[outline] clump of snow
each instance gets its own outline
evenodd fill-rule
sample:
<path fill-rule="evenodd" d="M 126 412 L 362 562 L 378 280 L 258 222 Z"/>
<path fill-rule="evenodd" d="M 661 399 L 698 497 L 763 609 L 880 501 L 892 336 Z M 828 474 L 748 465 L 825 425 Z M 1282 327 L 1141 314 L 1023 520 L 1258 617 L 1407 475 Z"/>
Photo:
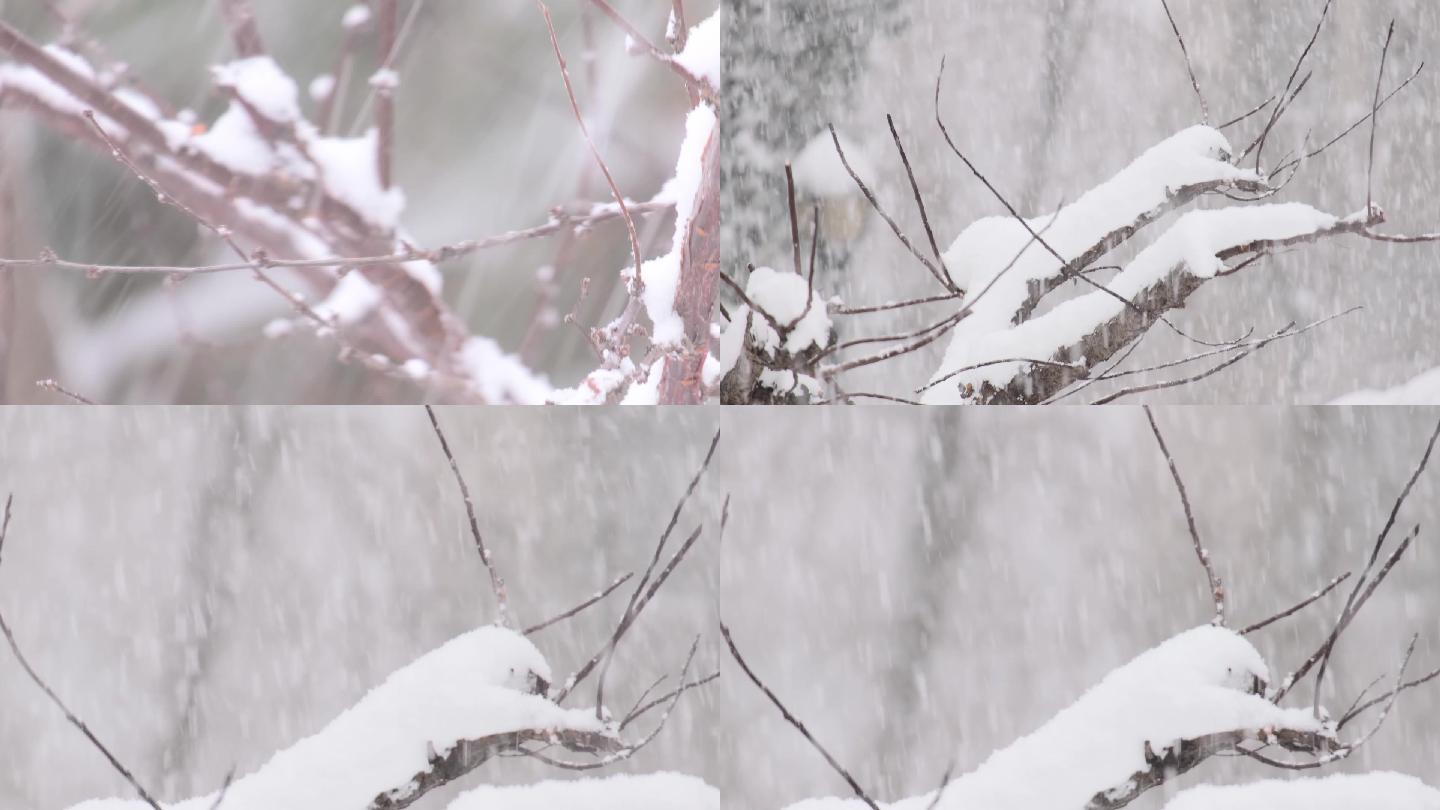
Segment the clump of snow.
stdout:
<path fill-rule="evenodd" d="M 309 144 L 310 155 L 320 167 L 322 183 L 329 194 L 352 209 L 369 223 L 384 229 L 394 229 L 405 206 L 404 193 L 396 186 L 386 189 L 381 187 L 377 163 L 378 133 L 372 127 L 362 136 L 355 138 L 323 137 L 313 139 Z"/>
<path fill-rule="evenodd" d="M 353 324 L 371 313 L 382 300 L 381 291 L 358 271 L 351 271 L 343 276 L 332 289 L 326 299 L 314 307 L 314 311 L 323 318 L 342 326 Z"/>
<path fill-rule="evenodd" d="M 550 680 L 550 670 L 543 656 L 526 638 L 510 630 L 491 625 L 465 633 L 397 671 L 317 733 L 274 755 L 265 765 L 231 784 L 224 799 L 225 810 L 276 810 L 281 807 L 314 810 L 354 810 L 365 807 L 380 793 L 406 785 L 413 776 L 428 767 L 428 752 L 446 753 L 459 741 L 526 729 L 603 730 L 592 709 L 563 709 L 533 691 L 538 679 Z M 147 806 L 138 800 L 108 799 L 83 802 L 72 810 L 134 810 Z M 214 793 L 170 805 L 175 810 L 208 810 L 215 801 Z"/>
<path fill-rule="evenodd" d="M 1230 786 L 1203 785 L 1182 792 L 1165 805 L 1165 810 L 1279 810 L 1283 808 L 1305 808 L 1309 810 L 1440 810 L 1440 791 L 1411 776 L 1390 772 L 1373 772 L 1362 774 L 1336 774 L 1321 778 L 1264 781 Z"/>
<path fill-rule="evenodd" d="M 553 392 L 551 386 L 542 378 L 536 375 L 516 356 L 505 352 L 494 340 L 481 336 L 472 336 L 465 343 L 460 358 L 479 394 L 490 403 L 544 404 Z"/>
<path fill-rule="evenodd" d="M 803 400 L 816 398 L 823 394 L 823 386 L 816 378 L 787 369 L 781 370 L 766 368 L 761 371 L 757 381 L 760 386 L 768 388 L 780 396 L 793 396 Z"/>
<path fill-rule="evenodd" d="M 427 362 L 419 358 L 411 358 L 403 363 L 401 367 L 402 372 L 413 380 L 420 381 L 428 377 L 431 373 L 431 367 Z"/>
<path fill-rule="evenodd" d="M 746 294 L 757 306 L 770 315 L 783 327 L 795 322 L 784 340 L 783 351 L 792 354 L 798 354 L 812 347 L 822 348 L 830 343 L 832 324 L 825 301 L 819 293 L 811 290 L 806 279 L 794 273 L 777 271 L 768 267 L 759 267 L 752 272 L 746 284 Z M 782 346 L 780 336 L 765 318 L 757 316 L 751 319 L 751 334 L 755 342 L 769 354 Z M 745 312 L 737 312 L 737 318 L 743 319 Z M 809 310 L 805 310 L 807 297 L 810 301 Z"/>
<path fill-rule="evenodd" d="M 1335 400 L 1332 404 L 1341 405 L 1431 405 L 1440 404 L 1440 366 L 1422 373 L 1408 381 L 1389 389 L 1362 389 L 1343 396 Z"/>
<path fill-rule="evenodd" d="M 715 92 L 719 93 L 721 82 L 721 10 L 717 9 L 714 13 L 690 29 L 684 49 L 673 60 L 693 76 L 706 82 Z"/>
<path fill-rule="evenodd" d="M 447 806 L 447 810 L 720 810 L 720 795 L 718 790 L 695 777 L 671 772 L 660 772 L 648 774 L 617 774 L 602 778 L 586 778 L 564 781 L 547 781 L 521 786 L 483 786 L 460 795 Z"/>
<path fill-rule="evenodd" d="M 809 141 L 792 162 L 792 169 L 797 189 L 817 197 L 842 197 L 858 193 L 858 188 L 850 175 L 835 148 L 829 129 L 821 132 Z M 851 167 L 860 178 L 870 184 L 875 176 L 873 167 L 865 156 L 861 148 L 838 131 L 836 136 Z"/>
<path fill-rule="evenodd" d="M 342 17 L 341 26 L 347 31 L 352 31 L 365 25 L 371 20 L 371 12 L 369 6 L 363 3 L 358 3 L 348 8 Z"/>
<path fill-rule="evenodd" d="M 370 78 L 368 82 L 369 85 L 379 90 L 392 90 L 399 86 L 399 74 L 394 70 L 390 68 L 382 68 L 374 73 Z"/>
<path fill-rule="evenodd" d="M 317 76 L 312 80 L 308 86 L 308 92 L 311 99 L 317 102 L 322 102 L 329 98 L 334 91 L 336 80 L 332 74 L 325 73 Z"/>
<path fill-rule="evenodd" d="M 652 362 L 644 380 L 632 382 L 621 402 L 622 405 L 657 405 L 659 401 L 659 385 L 662 378 L 665 365 L 664 358 Z"/>
<path fill-rule="evenodd" d="M 972 772 L 951 782 L 944 791 L 936 810 L 1073 810 L 1084 807 L 1098 793 L 1124 786 L 1133 774 L 1147 770 L 1146 747 L 1159 757 L 1181 740 L 1234 731 L 1258 733 L 1273 727 L 1308 732 L 1323 730 L 1308 709 L 1279 708 L 1255 692 L 1257 684 L 1268 681 L 1268 670 L 1258 651 L 1243 637 L 1223 627 L 1203 626 L 1174 636 L 1112 672 L 1039 729 L 996 752 Z M 863 805 L 851 799 L 817 799 L 793 804 L 789 810 L 839 810 Z M 934 792 L 893 803 L 892 810 L 924 810 L 934 798 Z"/>
<path fill-rule="evenodd" d="M 629 377 L 624 370 L 611 368 L 600 368 L 592 371 L 575 387 L 553 390 L 549 396 L 549 403 L 559 405 L 604 405 L 609 396 L 620 388 Z"/>
<path fill-rule="evenodd" d="M 278 123 L 292 123 L 300 118 L 297 87 L 294 81 L 268 56 L 263 55 L 244 58 L 212 67 L 212 73 L 217 86 L 231 90 L 264 117 Z"/>
<path fill-rule="evenodd" d="M 258 130 L 252 118 L 242 105 L 232 101 L 227 109 L 206 131 L 190 140 L 190 145 L 223 166 L 241 174 L 257 175 L 269 172 L 276 164 L 275 154 Z"/>
<path fill-rule="evenodd" d="M 684 255 L 690 224 L 704 177 L 704 152 L 717 126 L 716 110 L 707 103 L 701 103 L 690 111 L 686 119 L 686 134 L 679 151 L 674 176 L 662 189 L 659 195 L 674 200 L 676 209 L 675 224 L 671 248 L 667 254 L 644 262 L 639 272 L 644 286 L 642 300 L 653 326 L 651 338 L 652 344 L 661 348 L 678 345 L 684 337 L 684 322 L 673 309 L 681 273 L 681 260 Z"/>

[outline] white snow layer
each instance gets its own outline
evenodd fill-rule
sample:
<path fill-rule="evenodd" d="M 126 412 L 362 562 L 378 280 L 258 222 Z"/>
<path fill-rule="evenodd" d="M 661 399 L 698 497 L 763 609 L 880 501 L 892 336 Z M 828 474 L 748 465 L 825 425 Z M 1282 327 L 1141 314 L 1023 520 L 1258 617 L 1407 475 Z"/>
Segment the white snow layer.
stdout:
<path fill-rule="evenodd" d="M 319 166 L 325 188 L 331 195 L 351 208 L 371 224 L 387 229 L 395 227 L 405 205 L 404 193 L 396 186 L 386 189 L 381 187 L 377 162 L 378 133 L 371 127 L 363 136 L 356 138 L 315 138 L 308 145 L 311 156 Z"/>
<path fill-rule="evenodd" d="M 617 774 L 606 778 L 543 782 L 519 786 L 483 786 L 460 795 L 447 806 L 447 810 L 720 810 L 720 791 L 695 777 L 669 772 L 659 772 L 645 775 Z"/>
<path fill-rule="evenodd" d="M 829 343 L 832 324 L 826 303 L 820 294 L 810 289 L 806 279 L 792 272 L 781 272 L 768 267 L 759 267 L 752 272 L 746 284 L 746 295 L 761 309 L 783 326 L 795 323 L 788 333 L 783 346 L 783 350 L 794 355 L 813 346 L 821 349 Z M 751 318 L 751 336 L 766 352 L 773 353 L 780 345 L 780 335 L 762 316 Z M 743 306 L 736 312 L 735 322 L 743 323 L 749 306 Z M 807 293 L 810 299 L 809 311 L 805 312 Z"/>
<path fill-rule="evenodd" d="M 679 151 L 674 175 L 657 194 L 657 199 L 673 200 L 676 210 L 671 249 L 666 254 L 644 262 L 640 270 L 644 288 L 642 299 L 653 327 L 651 339 L 654 346 L 663 347 L 679 345 L 684 335 L 684 321 L 673 309 L 681 274 L 681 264 L 697 197 L 704 179 L 703 158 L 705 148 L 717 126 L 717 119 L 714 108 L 709 103 L 701 103 L 689 112 L 686 119 L 686 134 Z"/>
<path fill-rule="evenodd" d="M 1147 770 L 1146 743 L 1158 757 L 1179 741 L 1224 732 L 1280 727 L 1313 732 L 1321 728 L 1308 709 L 1282 709 L 1250 691 L 1256 679 L 1268 680 L 1268 669 L 1257 650 L 1241 636 L 1225 628 L 1202 626 L 1174 636 L 1112 672 L 1039 729 L 996 752 L 972 772 L 949 783 L 936 810 L 1076 810 L 1098 793 L 1122 786 L 1135 773 Z M 858 799 L 808 799 L 790 806 L 789 810 L 856 810 Z M 889 804 L 892 810 L 924 810 L 934 797 L 934 792 Z"/>
<path fill-rule="evenodd" d="M 1423 373 L 1404 383 L 1390 389 L 1362 389 L 1343 396 L 1335 400 L 1332 404 L 1341 405 L 1427 405 L 1440 404 L 1440 366 Z"/>
<path fill-rule="evenodd" d="M 1165 805 L 1165 810 L 1290 810 L 1295 807 L 1315 810 L 1440 810 L 1440 791 L 1426 785 L 1417 778 L 1392 772 L 1373 772 L 1359 775 L 1337 774 L 1322 778 L 1271 780 L 1231 786 L 1204 785 L 1184 791 Z"/>
<path fill-rule="evenodd" d="M 978 219 L 961 233 L 943 256 L 957 284 L 968 293 L 964 305 L 975 309 L 955 330 L 945 357 L 932 381 L 967 366 L 1010 357 L 1049 359 L 1058 347 L 1078 339 L 1125 305 L 1099 289 L 1061 305 L 1044 315 L 1012 329 L 1012 320 L 1035 282 L 1059 277 L 1061 264 L 1011 216 Z M 1197 125 L 1176 134 L 1148 150 L 1119 173 L 1054 214 L 1025 220 L 1066 260 L 1077 257 L 1108 235 L 1161 208 L 1178 188 L 1209 182 L 1261 181 L 1260 175 L 1226 162 L 1231 147 L 1220 131 Z M 1256 239 L 1283 239 L 1334 225 L 1335 218 L 1304 205 L 1292 204 L 1196 211 L 1184 215 L 1106 286 L 1129 298 L 1181 264 L 1197 277 L 1211 277 L 1221 266 L 1215 252 Z M 962 385 L 986 382 L 1003 387 L 1025 364 L 1006 363 L 966 372 L 927 391 L 923 401 L 932 404 L 960 403 Z"/>
<path fill-rule="evenodd" d="M 535 675 L 550 680 L 549 666 L 538 650 L 523 635 L 492 625 L 460 635 L 396 672 L 317 733 L 274 755 L 263 767 L 231 784 L 223 805 L 226 810 L 350 810 L 366 807 L 377 794 L 406 785 L 414 775 L 426 769 L 429 751 L 443 754 L 460 740 L 525 729 L 601 730 L 592 709 L 564 709 L 526 690 Z M 134 799 L 99 799 L 76 804 L 71 810 L 142 810 L 147 805 Z M 174 810 L 208 810 L 216 796 L 212 794 L 169 805 Z"/>
<path fill-rule="evenodd" d="M 481 336 L 472 336 L 466 342 L 461 353 L 461 361 L 467 370 L 475 388 L 486 401 L 491 403 L 544 404 L 552 394 L 552 388 L 545 379 L 534 374 L 517 356 L 507 353 L 492 339 Z"/>
<path fill-rule="evenodd" d="M 268 56 L 253 56 L 214 66 L 212 72 L 216 86 L 231 90 L 263 116 L 278 123 L 292 123 L 300 118 L 297 84 Z"/>
<path fill-rule="evenodd" d="M 721 10 L 717 9 L 714 13 L 690 29 L 685 47 L 673 60 L 693 76 L 706 82 L 715 92 L 719 93 L 721 82 Z"/>

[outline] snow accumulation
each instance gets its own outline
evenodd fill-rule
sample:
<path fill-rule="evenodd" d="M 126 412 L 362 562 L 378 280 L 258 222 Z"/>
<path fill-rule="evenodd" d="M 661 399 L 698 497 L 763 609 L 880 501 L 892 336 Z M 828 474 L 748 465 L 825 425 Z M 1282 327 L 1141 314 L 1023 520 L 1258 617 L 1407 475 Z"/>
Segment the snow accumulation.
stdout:
<path fill-rule="evenodd" d="M 1146 745 L 1159 757 L 1181 740 L 1225 732 L 1283 728 L 1305 731 L 1322 730 L 1308 709 L 1280 708 L 1254 692 L 1256 683 L 1268 681 L 1268 670 L 1259 653 L 1245 638 L 1225 628 L 1202 626 L 1174 636 L 1112 672 L 1039 729 L 996 752 L 972 772 L 949 783 L 936 810 L 1074 810 L 1085 806 L 1097 793 L 1124 786 L 1133 774 L 1147 770 Z M 856 799 L 809 799 L 790 806 L 789 810 L 852 810 L 863 805 Z M 893 803 L 892 810 L 924 810 L 934 797 L 934 792 Z"/>
<path fill-rule="evenodd" d="M 1390 389 L 1365 389 L 1356 391 L 1336 399 L 1332 404 L 1341 405 L 1427 405 L 1440 404 L 1440 366 L 1423 373 L 1404 383 Z"/>
<path fill-rule="evenodd" d="M 1130 301 L 1178 267 L 1195 278 L 1211 278 L 1225 265 L 1215 254 L 1227 248 L 1259 240 L 1284 239 L 1334 227 L 1338 219 L 1301 203 L 1282 204 L 1186 212 L 1105 286 L 1112 292 Z M 1049 312 L 1015 326 L 984 332 L 967 331 L 965 342 L 952 342 L 937 378 L 957 369 L 1009 358 L 1050 359 L 1060 347 L 1075 344 L 1102 323 L 1120 314 L 1126 305 L 1108 292 L 1096 290 L 1062 303 Z M 1031 364 L 1024 362 L 993 363 L 962 373 L 925 393 L 935 393 L 928 403 L 952 402 L 959 398 L 959 387 L 968 384 L 977 388 L 985 381 L 1001 388 Z"/>
<path fill-rule="evenodd" d="M 962 232 L 943 255 L 958 285 L 967 291 L 965 305 L 975 308 L 955 330 L 946 355 L 932 381 L 963 367 L 1007 357 L 1048 359 L 1063 339 L 1085 335 L 1099 322 L 1093 319 L 1107 309 L 1101 298 L 1120 308 L 1123 304 L 1099 290 L 1015 329 L 1018 335 L 998 334 L 1011 330 L 1013 317 L 1028 297 L 1032 283 L 1059 277 L 1061 263 L 1031 237 L 1025 227 L 1011 216 L 978 219 Z M 1054 214 L 1025 220 L 1061 256 L 1074 259 L 1109 234 L 1132 225 L 1143 216 L 1160 210 L 1178 188 L 1206 183 L 1262 182 L 1261 175 L 1226 162 L 1232 148 L 1220 131 L 1196 125 L 1178 133 L 1146 151 L 1126 168 Z M 1333 225 L 1335 218 L 1303 205 L 1272 205 L 1191 212 L 1182 217 L 1108 286 L 1121 295 L 1133 295 L 1182 262 L 1196 277 L 1209 277 L 1219 269 L 1218 250 L 1252 240 L 1285 238 Z M 1001 387 L 1021 370 L 1020 364 L 1000 364 L 969 372 L 926 391 L 925 401 L 931 404 L 960 403 L 962 385 L 989 382 Z"/>
<path fill-rule="evenodd" d="M 326 299 L 314 308 L 315 313 L 329 321 L 333 321 L 342 326 L 353 324 L 364 318 L 382 301 L 381 291 L 358 271 L 351 271 L 342 277 L 332 289 Z"/>
<path fill-rule="evenodd" d="M 472 336 L 466 342 L 461 352 L 461 362 L 465 366 L 479 393 L 487 401 L 493 403 L 544 404 L 552 394 L 552 386 L 543 378 L 535 375 L 517 356 L 506 353 L 494 340 L 481 336 Z"/>
<path fill-rule="evenodd" d="M 689 112 L 686 119 L 686 134 L 680 148 L 673 178 L 667 182 L 656 196 L 656 200 L 673 201 L 676 207 L 675 224 L 671 247 L 668 254 L 643 262 L 640 273 L 645 288 L 642 299 L 653 326 L 651 340 L 656 347 L 678 346 L 684 335 L 684 322 L 673 309 L 681 273 L 681 264 L 696 203 L 703 181 L 704 151 L 717 127 L 717 118 L 714 108 L 709 103 L 701 103 Z"/>
<path fill-rule="evenodd" d="M 659 401 L 659 385 L 663 376 L 665 363 L 663 358 L 652 362 L 644 380 L 632 383 L 621 402 L 622 405 L 657 405 Z"/>
<path fill-rule="evenodd" d="M 278 753 L 256 771 L 233 782 L 225 796 L 224 810 L 354 810 L 365 807 L 378 794 L 407 784 L 413 776 L 427 768 L 429 752 L 443 753 L 462 740 L 524 729 L 601 730 L 591 709 L 564 709 L 530 691 L 536 677 L 550 679 L 550 669 L 541 654 L 523 635 L 493 625 L 465 633 L 400 669 L 319 732 Z M 143 810 L 147 805 L 136 799 L 104 799 L 82 802 L 71 810 Z M 208 810 L 216 796 L 212 794 L 169 805 L 174 810 Z"/>
<path fill-rule="evenodd" d="M 714 13 L 701 22 L 692 27 L 688 35 L 685 48 L 674 57 L 674 61 L 693 76 L 706 82 L 715 92 L 719 93 L 721 82 L 721 10 L 717 9 Z"/>
<path fill-rule="evenodd" d="M 382 188 L 378 172 L 377 159 L 378 137 L 377 130 L 373 127 L 357 138 L 320 137 L 312 139 L 308 145 L 310 154 L 319 166 L 324 186 L 331 195 L 354 210 L 367 221 L 383 229 L 394 229 L 405 206 L 405 196 L 398 187 Z"/>
<path fill-rule="evenodd" d="M 826 302 L 819 293 L 810 289 L 806 279 L 792 272 L 784 272 L 761 266 L 752 272 L 746 284 L 746 295 L 760 308 L 771 315 L 782 326 L 795 322 L 784 341 L 783 350 L 791 354 L 797 354 L 813 347 L 822 348 L 829 343 L 832 326 Z M 781 347 L 779 333 L 763 318 L 758 316 L 751 319 L 751 335 L 755 342 L 769 354 Z M 734 322 L 742 324 L 749 310 L 746 304 L 737 311 Z M 810 298 L 810 311 L 805 312 L 807 292 Z"/>
<path fill-rule="evenodd" d="M 253 56 L 211 67 L 215 84 L 219 87 L 229 89 L 267 119 L 279 123 L 293 123 L 301 118 L 296 83 L 268 56 Z"/>
<path fill-rule="evenodd" d="M 447 810 L 720 810 L 720 795 L 718 790 L 697 778 L 672 772 L 660 772 L 640 775 L 618 774 L 605 778 L 539 782 L 535 784 L 509 787 L 485 786 L 462 794 L 447 806 Z"/>
<path fill-rule="evenodd" d="M 1428 786 L 1414 777 L 1391 772 L 1375 772 L 1355 775 L 1337 774 L 1322 778 L 1286 780 L 1269 780 L 1233 786 L 1201 786 L 1184 791 L 1165 805 L 1165 810 L 1278 810 L 1303 807 L 1309 810 L 1440 810 L 1440 791 Z"/>
<path fill-rule="evenodd" d="M 858 188 L 835 149 L 834 142 L 827 128 L 811 139 L 792 161 L 792 169 L 797 189 L 817 197 L 842 197 L 858 193 Z M 861 148 L 838 131 L 836 135 L 845 154 L 845 158 L 858 176 L 869 185 L 876 176 L 872 167 Z"/>

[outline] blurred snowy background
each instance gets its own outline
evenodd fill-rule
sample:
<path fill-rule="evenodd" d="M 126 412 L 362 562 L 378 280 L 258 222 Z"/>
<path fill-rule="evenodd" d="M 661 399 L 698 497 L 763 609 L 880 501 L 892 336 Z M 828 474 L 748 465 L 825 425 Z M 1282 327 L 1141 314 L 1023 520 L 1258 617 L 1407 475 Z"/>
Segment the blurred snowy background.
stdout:
<path fill-rule="evenodd" d="M 1114 668 L 1181 630 L 1208 622 L 1212 609 L 1172 482 L 1140 409 L 1059 411 L 926 409 L 923 413 L 891 409 L 724 410 L 720 476 L 733 499 L 721 565 L 721 612 L 751 666 L 877 799 L 891 800 L 934 790 L 949 763 L 960 775 L 1050 718 Z M 1161 409 L 1155 412 L 1195 505 L 1199 528 L 1228 590 L 1231 620 L 1242 626 L 1289 607 L 1334 577 L 1359 566 L 1436 424 L 1434 409 Z M 1440 667 L 1440 469 L 1431 467 L 1416 486 L 1396 528 L 1422 524 L 1419 538 L 1343 640 L 1324 688 L 1324 702 L 1338 712 L 1373 678 L 1395 669 L 1412 633 L 1421 634 L 1409 672 L 1418 675 Z M 734 808 L 774 808 L 808 796 L 848 795 L 847 786 L 732 666 L 715 693 L 718 769 L 704 774 Z M 1389 769 L 1440 781 L 1440 690 L 1435 683 L 1403 694 L 1385 728 L 1339 770 Z M 1328 630 L 1345 597 L 1334 596 L 1252 636 L 1276 680 L 1303 660 Z M 1249 761 L 1214 759 L 1131 806 L 1152 810 L 1178 787 L 1287 776 Z M 1308 705 L 1311 692 L 1303 686 L 1289 705 Z"/>
<path fill-rule="evenodd" d="M 575 124 L 541 15 L 530 0 L 417 0 L 400 4 L 405 33 L 398 56 L 396 177 L 408 200 L 402 223 L 421 247 L 432 247 L 545 223 L 551 208 L 611 199 Z M 150 278 L 86 279 L 82 273 L 30 269 L 0 272 L 0 401 L 56 401 L 56 395 L 34 388 L 37 379 L 56 377 L 95 399 L 110 402 L 283 402 L 414 401 L 417 390 L 335 362 L 335 347 L 301 335 L 265 341 L 259 327 L 288 310 L 279 297 L 241 273 L 194 279 L 174 289 Z M 33 257 L 48 245 L 64 258 L 118 264 L 205 264 L 227 256 L 179 212 L 156 204 L 152 193 L 113 160 L 37 125 L 25 111 L 0 110 L 0 256 Z M 558 322 L 575 304 L 582 276 L 595 278 L 579 320 L 588 325 L 614 313 L 617 273 L 629 254 L 623 226 L 616 221 L 569 243 L 559 236 L 491 249 L 445 263 L 445 297 L 475 333 L 491 337 L 560 384 L 571 384 L 594 364 L 578 330 Z M 625 53 L 625 35 L 586 3 L 556 2 L 552 10 L 587 122 L 621 188 L 634 199 L 649 199 L 673 172 L 689 103 L 676 78 L 646 59 Z M 82 22 L 85 32 L 157 94 L 211 122 L 226 106 L 212 87 L 208 67 L 234 56 L 215 1 L 0 0 L 0 17 L 42 43 L 54 39 L 60 30 L 51 5 Z M 266 47 L 304 89 L 315 77 L 333 70 L 342 37 L 340 21 L 352 0 L 254 1 Z M 345 96 L 341 132 L 357 134 L 370 124 L 367 79 L 375 67 L 373 47 L 362 47 Z M 670 6 L 649 0 L 613 0 L 617 10 L 658 40 Z M 663 217 L 650 216 L 640 227 L 648 248 L 670 238 Z M 719 0 L 686 0 L 691 24 L 714 11 Z M 302 97 L 307 116 L 316 105 Z"/>
<path fill-rule="evenodd" d="M 1147 148 L 1200 119 L 1183 61 L 1160 0 L 1022 0 L 987 2 L 837 0 L 821 5 L 801 0 L 727 0 L 741 12 L 727 17 L 725 268 L 739 278 L 746 262 L 790 268 L 782 163 L 796 159 L 829 121 L 852 143 L 851 161 L 918 245 L 924 233 L 883 116 L 891 112 L 905 142 L 943 250 L 971 220 L 1005 212 L 947 148 L 934 123 L 934 88 L 941 57 L 949 58 L 941 109 L 959 146 L 1025 215 L 1042 216 L 1106 179 Z M 1387 245 L 1341 238 L 1266 259 L 1240 274 L 1209 286 L 1172 317 L 1178 327 L 1209 341 L 1315 321 L 1357 305 L 1366 308 L 1296 340 L 1281 341 L 1206 381 L 1145 395 L 1157 403 L 1323 403 L 1358 389 L 1391 389 L 1440 364 L 1440 276 L 1435 275 L 1440 245 Z M 1265 161 L 1299 148 L 1308 132 L 1312 149 L 1369 111 L 1386 24 L 1397 22 L 1385 77 L 1388 90 L 1424 61 L 1430 67 L 1381 112 L 1374 171 L 1374 197 L 1389 213 L 1388 233 L 1428 232 L 1440 227 L 1439 165 L 1433 127 L 1440 48 L 1440 6 L 1423 0 L 1369 0 L 1335 4 L 1309 60 L 1310 85 L 1270 138 Z M 1280 90 L 1313 29 L 1325 0 L 1277 0 L 1273 2 L 1170 0 L 1215 122 L 1234 118 Z M 826 179 L 838 181 L 841 197 L 825 199 L 821 284 L 855 306 L 938 293 L 933 280 L 868 209 L 843 172 L 820 173 L 801 194 L 802 209 L 831 192 Z M 1342 216 L 1365 207 L 1368 126 L 1309 163 L 1276 201 L 1302 201 Z M 924 350 L 850 375 L 848 388 L 904 395 L 935 371 L 947 341 L 943 339 Z M 941 317 L 935 313 L 840 318 L 841 338 L 908 332 Z M 1125 366 L 1139 369 L 1195 350 L 1167 330 L 1153 330 Z M 1253 119 L 1226 132 L 1239 149 L 1264 123 Z M 1162 221 L 1135 240 L 1143 245 L 1166 225 Z M 1086 393 L 1099 397 L 1121 384 L 1103 383 Z M 1110 257 L 1127 261 L 1135 247 Z"/>
<path fill-rule="evenodd" d="M 157 409 L 94 409 L 80 420 L 70 408 L 0 409 L 0 492 L 14 492 L 14 516 L 0 569 L 0 602 L 33 666 L 140 778 L 167 799 L 212 791 L 232 767 L 244 775 L 295 739 L 315 732 L 393 670 L 466 630 L 493 621 L 493 597 L 464 523 L 464 507 L 423 410 L 417 409 Z M 688 415 L 437 409 L 475 498 L 481 528 L 510 589 L 512 611 L 527 625 L 569 609 L 623 572 L 643 569 L 682 489 L 704 456 L 715 426 L 697 411 Z M 120 778 L 24 676 L 7 649 L 0 660 L 0 808 L 52 810 L 92 796 L 130 795 Z M 677 528 L 684 533 L 703 520 L 708 531 L 622 643 L 607 681 L 606 700 L 622 713 L 657 676 L 677 673 L 694 636 L 704 634 L 694 672 L 705 675 L 717 668 L 713 614 L 719 486 L 713 477 L 704 483 Z M 728 757 L 711 744 L 717 710 L 713 685 L 688 693 L 654 743 L 612 771 L 676 770 L 702 776 Z M 625 589 L 585 613 L 533 636 L 559 679 L 599 649 L 623 607 Z M 575 776 L 531 760 L 490 761 L 460 784 L 509 783 Z M 425 798 L 416 808 L 444 808 L 453 786 Z M 593 681 L 569 703 L 593 701 Z"/>

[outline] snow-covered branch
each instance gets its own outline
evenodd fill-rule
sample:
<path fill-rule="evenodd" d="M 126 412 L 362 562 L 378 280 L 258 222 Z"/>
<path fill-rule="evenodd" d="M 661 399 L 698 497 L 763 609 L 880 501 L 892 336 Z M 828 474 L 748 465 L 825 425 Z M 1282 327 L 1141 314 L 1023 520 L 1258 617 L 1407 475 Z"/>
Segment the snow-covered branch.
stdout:
<path fill-rule="evenodd" d="M 718 263 L 718 136 L 713 109 L 719 86 L 719 13 L 689 31 L 682 49 L 660 60 L 680 76 L 693 104 L 674 178 L 652 199 L 634 203 L 623 197 L 579 212 L 557 207 L 545 223 L 532 228 L 433 248 L 418 248 L 401 227 L 406 195 L 395 183 L 395 3 L 380 3 L 377 26 L 364 5 L 343 19 L 346 61 L 357 37 L 373 27 L 383 59 L 371 81 L 376 126 L 356 137 L 333 136 L 335 81 L 311 89 L 324 100 L 315 123 L 303 113 L 298 85 L 265 50 L 250 3 L 238 0 L 221 5 L 237 58 L 212 67 L 213 86 L 230 102 L 224 114 L 208 125 L 119 79 L 118 67 L 96 64 L 64 45 L 38 45 L 10 24 L 0 21 L 0 50 L 13 61 L 0 62 L 0 104 L 32 111 L 64 136 L 97 145 L 120 161 L 158 195 L 212 232 L 235 253 L 235 260 L 188 267 L 126 266 L 57 256 L 49 249 L 35 259 L 0 259 L 0 268 L 163 274 L 175 282 L 202 273 L 246 271 L 275 291 L 297 315 L 264 328 L 270 338 L 304 327 L 337 344 L 339 359 L 420 387 L 433 399 L 462 402 L 581 402 L 620 398 L 636 382 L 633 401 L 694 402 L 704 398 L 715 268 Z M 556 392 L 548 380 L 490 338 L 474 334 L 444 299 L 438 263 L 479 250 L 557 233 L 575 234 L 605 220 L 624 219 L 640 258 L 631 213 L 673 211 L 677 214 L 672 248 L 666 254 L 624 271 L 631 293 L 626 312 L 590 340 L 600 346 L 603 367 L 573 391 Z M 631 359 L 633 341 L 639 336 L 649 344 Z M 635 320 L 644 311 L 653 326 L 642 330 Z"/>

